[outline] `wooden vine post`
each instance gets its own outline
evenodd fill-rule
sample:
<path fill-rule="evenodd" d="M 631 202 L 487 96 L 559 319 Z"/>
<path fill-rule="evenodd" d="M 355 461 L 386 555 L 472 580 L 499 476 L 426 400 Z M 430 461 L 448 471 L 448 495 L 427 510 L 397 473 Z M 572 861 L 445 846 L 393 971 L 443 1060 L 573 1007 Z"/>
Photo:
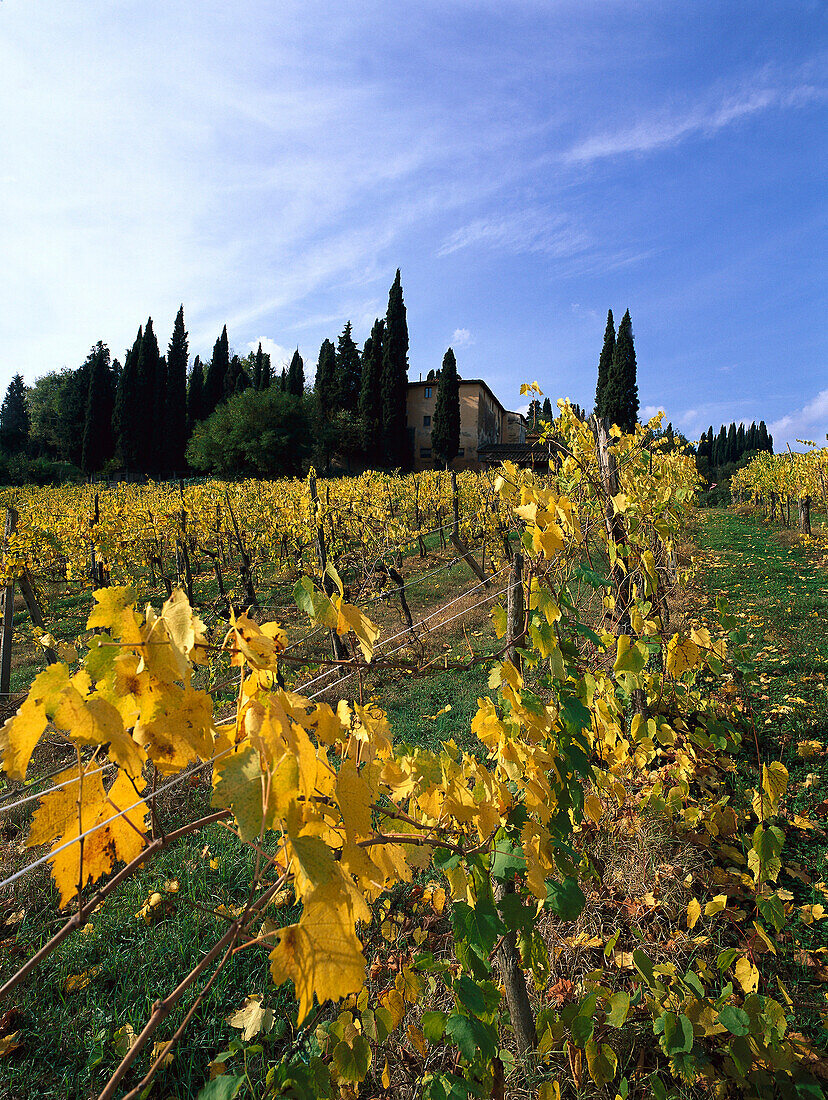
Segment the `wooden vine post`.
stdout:
<path fill-rule="evenodd" d="M 258 607 L 258 600 L 253 583 L 251 558 L 243 541 L 237 520 L 229 497 L 229 493 L 225 493 L 225 498 L 230 515 L 236 542 L 239 551 L 241 566 L 241 578 L 245 588 L 246 599 L 248 606 Z"/>
<path fill-rule="evenodd" d="M 179 486 L 182 503 L 182 507 L 180 511 L 181 535 L 177 538 L 176 547 L 176 561 L 178 576 L 180 585 L 183 571 L 188 601 L 192 607 L 194 603 L 194 599 L 192 575 L 187 539 L 187 521 L 188 515 L 186 510 L 183 506 L 184 502 L 183 495 L 183 483 L 179 480 Z"/>
<path fill-rule="evenodd" d="M 0 635 L 0 696 L 9 695 L 14 617 L 14 595 L 15 579 L 10 577 L 3 589 L 3 614 L 2 631 Z M 18 581 L 33 625 L 39 630 L 45 632 L 45 625 L 41 608 L 30 576 L 25 567 Z M 4 537 L 4 549 L 8 549 L 9 541 L 17 525 L 18 512 L 9 506 L 6 510 Z M 48 664 L 57 663 L 58 657 L 54 650 L 45 646 L 45 654 Z"/>
<path fill-rule="evenodd" d="M 799 514 L 799 530 L 809 536 L 812 534 L 810 517 L 811 499 L 810 495 L 807 494 L 799 498 L 798 502 Z"/>
<path fill-rule="evenodd" d="M 460 556 L 466 563 L 476 577 L 480 580 L 484 587 L 489 587 L 490 579 L 473 556 L 469 548 L 459 534 L 459 497 L 456 472 L 452 469 L 451 476 L 453 507 L 453 521 L 451 537 L 451 541 Z"/>
<path fill-rule="evenodd" d="M 90 575 L 93 583 L 102 588 L 107 585 L 107 580 L 104 567 L 103 562 L 98 563 L 94 543 L 94 534 L 93 532 L 90 553 Z M 94 517 L 90 524 L 92 531 L 96 528 L 100 521 L 100 513 L 99 494 L 95 492 L 94 501 Z"/>
<path fill-rule="evenodd" d="M 523 589 L 523 555 L 516 552 L 513 556 L 510 570 L 507 603 L 507 635 L 508 647 L 506 651 L 506 657 L 520 672 L 521 666 L 521 657 L 517 650 L 518 640 L 522 641 L 525 623 L 525 613 Z"/>

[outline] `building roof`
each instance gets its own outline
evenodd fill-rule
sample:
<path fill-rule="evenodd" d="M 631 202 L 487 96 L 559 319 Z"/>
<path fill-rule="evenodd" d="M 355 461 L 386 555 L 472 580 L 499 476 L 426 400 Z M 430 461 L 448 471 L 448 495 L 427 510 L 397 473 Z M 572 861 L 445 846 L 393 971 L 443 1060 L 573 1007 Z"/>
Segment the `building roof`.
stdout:
<path fill-rule="evenodd" d="M 549 459 L 551 450 L 558 446 L 553 440 L 545 444 L 537 443 L 491 443 L 482 445 L 478 449 L 478 459 L 482 461 L 490 460 L 496 462 L 511 461 L 519 465 L 523 463 L 544 461 Z"/>
<path fill-rule="evenodd" d="M 516 412 L 512 412 L 506 409 L 493 392 L 487 383 L 482 379 L 476 379 L 458 378 L 459 385 L 477 385 L 485 389 L 500 410 L 504 413 L 511 412 L 511 415 L 519 416 L 524 419 L 523 414 Z M 438 386 L 439 378 L 414 381 L 408 381 L 408 387 L 430 386 L 434 387 Z"/>

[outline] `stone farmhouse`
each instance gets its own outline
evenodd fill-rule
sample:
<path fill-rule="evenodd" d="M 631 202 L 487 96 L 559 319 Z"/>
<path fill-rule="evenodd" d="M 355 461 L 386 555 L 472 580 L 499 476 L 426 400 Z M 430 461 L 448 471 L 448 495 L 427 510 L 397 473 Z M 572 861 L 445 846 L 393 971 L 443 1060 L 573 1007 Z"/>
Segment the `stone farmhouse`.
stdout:
<path fill-rule="evenodd" d="M 452 464 L 453 469 L 479 469 L 499 465 L 506 457 L 522 465 L 532 459 L 532 448 L 527 442 L 527 420 L 521 413 L 506 410 L 483 379 L 461 379 L 459 380 L 460 422 L 459 454 Z M 435 408 L 438 380 L 434 378 L 408 383 L 406 423 L 414 471 L 433 469 L 435 465 L 431 444 L 431 426 Z"/>

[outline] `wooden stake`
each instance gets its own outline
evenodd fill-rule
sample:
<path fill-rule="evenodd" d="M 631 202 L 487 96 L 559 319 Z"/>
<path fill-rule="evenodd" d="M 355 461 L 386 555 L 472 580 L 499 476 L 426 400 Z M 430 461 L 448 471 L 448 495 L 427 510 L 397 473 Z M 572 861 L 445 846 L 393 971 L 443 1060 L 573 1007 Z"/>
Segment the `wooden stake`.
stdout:
<path fill-rule="evenodd" d="M 516 640 L 523 634 L 525 617 L 523 587 L 522 582 L 523 556 L 519 553 L 515 553 L 512 560 L 509 579 L 507 610 L 507 635 L 508 647 L 506 651 L 506 657 L 520 672 L 521 666 L 521 658 L 517 651 Z"/>

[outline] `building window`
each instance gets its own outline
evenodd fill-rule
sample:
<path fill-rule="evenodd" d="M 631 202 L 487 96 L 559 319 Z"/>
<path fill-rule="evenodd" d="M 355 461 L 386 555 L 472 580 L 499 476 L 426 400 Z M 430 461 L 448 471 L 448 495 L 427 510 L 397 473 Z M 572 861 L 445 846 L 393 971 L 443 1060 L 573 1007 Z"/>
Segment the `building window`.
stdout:
<path fill-rule="evenodd" d="M 430 427 L 431 423 L 431 415 L 423 415 L 423 427 L 425 428 Z"/>
<path fill-rule="evenodd" d="M 432 395 L 432 388 L 430 387 L 425 387 L 424 396 L 427 399 L 431 397 Z"/>
<path fill-rule="evenodd" d="M 420 447 L 420 457 L 425 459 L 431 458 L 432 451 L 430 447 Z"/>

